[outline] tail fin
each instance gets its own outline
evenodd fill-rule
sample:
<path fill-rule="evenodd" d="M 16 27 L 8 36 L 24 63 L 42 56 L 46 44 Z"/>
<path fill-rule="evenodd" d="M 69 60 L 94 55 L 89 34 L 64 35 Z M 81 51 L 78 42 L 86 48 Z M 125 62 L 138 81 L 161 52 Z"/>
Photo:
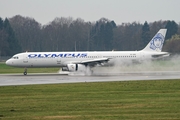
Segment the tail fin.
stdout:
<path fill-rule="evenodd" d="M 157 51 L 155 52 L 161 52 L 162 50 L 163 44 L 164 42 L 167 29 L 160 29 L 148 44 L 143 50 L 144 51 L 155 51 L 153 52 Z"/>

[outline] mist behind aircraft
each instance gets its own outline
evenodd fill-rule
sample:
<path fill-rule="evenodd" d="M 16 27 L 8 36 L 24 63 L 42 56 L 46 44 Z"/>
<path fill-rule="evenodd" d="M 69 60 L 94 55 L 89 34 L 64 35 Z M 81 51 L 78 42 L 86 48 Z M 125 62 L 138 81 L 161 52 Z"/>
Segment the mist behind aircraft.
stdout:
<path fill-rule="evenodd" d="M 98 75 L 109 73 L 107 74 L 111 75 L 109 74 L 124 73 L 141 73 L 155 71 L 160 72 L 158 71 L 167 72 L 173 72 L 180 71 L 180 55 L 177 55 L 173 56 L 169 56 L 168 58 L 160 60 L 151 60 L 145 61 L 141 63 L 130 63 L 124 64 L 124 62 L 119 62 L 118 60 L 114 66 L 108 67 L 97 67 L 93 68 L 94 73 L 96 73 Z"/>

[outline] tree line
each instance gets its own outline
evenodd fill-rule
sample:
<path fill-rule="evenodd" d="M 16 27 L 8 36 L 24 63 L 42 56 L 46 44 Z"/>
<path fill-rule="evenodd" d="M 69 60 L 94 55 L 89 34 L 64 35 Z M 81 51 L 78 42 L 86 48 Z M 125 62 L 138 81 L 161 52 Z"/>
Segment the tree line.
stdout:
<path fill-rule="evenodd" d="M 180 26 L 174 21 L 166 20 L 168 21 L 162 21 L 162 20 L 149 23 L 146 21 L 142 24 L 137 22 L 129 23 L 122 23 L 121 25 L 117 25 L 114 21 L 106 18 L 102 18 L 95 22 L 86 22 L 80 18 L 74 20 L 72 17 L 64 18 L 65 17 L 56 18 L 51 22 L 45 25 L 42 25 L 32 18 L 20 16 L 19 14 L 15 16 L 4 20 L 0 17 L 0 56 L 11 56 L 15 54 L 20 52 L 31 51 L 96 51 L 113 50 L 117 51 L 118 50 L 123 51 L 128 50 L 140 50 L 145 47 L 150 40 L 160 28 L 168 28 L 165 44 L 164 51 L 172 52 L 176 52 L 176 53 L 180 52 L 180 47 L 174 47 L 178 45 L 173 41 L 180 41 Z"/>

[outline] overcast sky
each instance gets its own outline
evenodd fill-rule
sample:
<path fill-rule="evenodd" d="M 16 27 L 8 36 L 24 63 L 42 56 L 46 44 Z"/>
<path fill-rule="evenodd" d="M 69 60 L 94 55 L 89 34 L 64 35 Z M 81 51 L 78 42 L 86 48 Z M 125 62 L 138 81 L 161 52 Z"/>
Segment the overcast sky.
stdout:
<path fill-rule="evenodd" d="M 12 17 L 16 15 L 20 15 L 25 17 L 29 17 L 33 18 L 40 23 L 44 25 L 55 19 L 53 18 L 60 17 L 73 17 L 74 19 L 81 18 L 85 20 L 86 22 L 88 21 L 93 22 L 98 20 L 103 17 L 107 18 L 110 20 L 114 20 L 116 24 L 121 25 L 119 24 L 125 23 L 137 21 L 137 22 L 144 23 L 145 21 L 150 22 L 152 22 L 160 20 L 173 20 L 179 24 L 180 20 L 180 0 L 0 0 L 0 17 L 4 19 L 4 18 L 8 18 Z"/>

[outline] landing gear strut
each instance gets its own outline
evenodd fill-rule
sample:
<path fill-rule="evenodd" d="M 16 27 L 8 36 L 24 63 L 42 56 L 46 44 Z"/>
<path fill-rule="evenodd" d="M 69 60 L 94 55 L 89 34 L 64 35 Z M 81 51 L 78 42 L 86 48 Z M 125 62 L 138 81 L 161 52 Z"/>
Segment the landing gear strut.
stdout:
<path fill-rule="evenodd" d="M 26 75 L 27 75 L 27 69 L 26 67 L 23 74 Z"/>

